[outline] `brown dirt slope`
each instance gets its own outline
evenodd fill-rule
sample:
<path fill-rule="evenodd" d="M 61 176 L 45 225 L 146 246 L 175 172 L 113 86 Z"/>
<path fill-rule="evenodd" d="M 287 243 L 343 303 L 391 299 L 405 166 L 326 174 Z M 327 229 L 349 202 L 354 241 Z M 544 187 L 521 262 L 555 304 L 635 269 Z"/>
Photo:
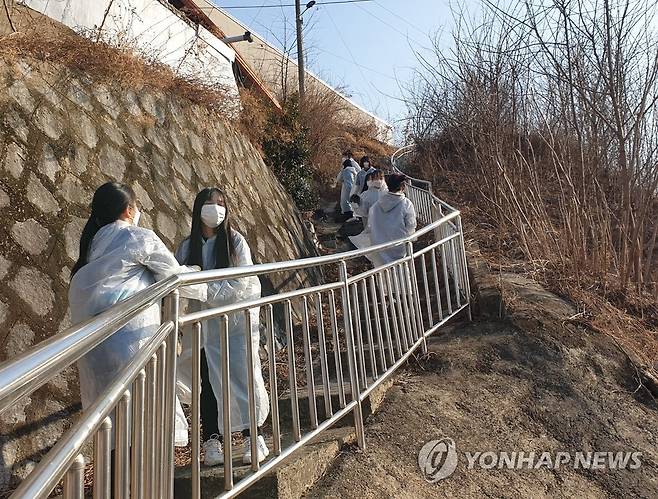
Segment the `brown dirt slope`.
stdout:
<path fill-rule="evenodd" d="M 656 402 L 639 382 L 634 368 L 612 337 L 580 328 L 569 321 L 575 312 L 573 308 L 532 281 L 516 276 L 502 276 L 511 292 L 508 298 L 508 320 L 466 323 L 447 331 L 430 343 L 430 352 L 399 375 L 380 412 L 369 418 L 366 428 L 367 452 L 350 449 L 329 473 L 308 493 L 308 497 L 563 497 L 658 497 L 658 412 Z M 642 451 L 642 466 L 635 470 L 576 470 L 571 466 L 554 469 L 521 470 L 468 468 L 464 453 L 478 451 L 572 452 L 579 451 Z M 427 441 L 448 436 L 455 441 L 459 460 L 453 475 L 435 484 L 425 482 L 417 463 L 418 452 Z"/>

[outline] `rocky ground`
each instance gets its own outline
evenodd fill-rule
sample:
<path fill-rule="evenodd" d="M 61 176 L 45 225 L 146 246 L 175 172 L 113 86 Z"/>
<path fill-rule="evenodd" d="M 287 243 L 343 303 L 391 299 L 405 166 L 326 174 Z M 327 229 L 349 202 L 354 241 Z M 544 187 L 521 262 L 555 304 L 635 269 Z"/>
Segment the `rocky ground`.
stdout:
<path fill-rule="evenodd" d="M 367 452 L 348 448 L 332 470 L 308 492 L 307 497 L 525 497 L 658 497 L 658 405 L 639 381 L 634 367 L 612 338 L 569 323 L 576 310 L 532 281 L 513 275 L 502 275 L 510 292 L 507 319 L 479 321 L 455 326 L 431 341 L 428 355 L 418 359 L 399 374 L 380 411 L 368 419 L 366 429 Z M 633 470 L 575 469 L 572 464 L 553 469 L 543 466 L 538 469 L 468 469 L 464 452 L 551 452 L 604 452 L 641 451 L 641 468 Z M 458 461 L 454 474 L 434 484 L 426 482 L 418 464 L 418 453 L 426 442 L 444 437 L 454 439 Z"/>

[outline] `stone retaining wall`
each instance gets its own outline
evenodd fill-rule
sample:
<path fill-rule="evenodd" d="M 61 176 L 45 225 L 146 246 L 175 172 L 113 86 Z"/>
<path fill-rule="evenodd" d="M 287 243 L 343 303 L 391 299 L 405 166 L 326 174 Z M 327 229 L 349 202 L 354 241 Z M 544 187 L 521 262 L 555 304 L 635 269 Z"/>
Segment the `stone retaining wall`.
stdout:
<path fill-rule="evenodd" d="M 74 73 L 61 67 L 25 61 L 11 62 L 0 60 L 0 208 L 3 216 L 0 226 L 0 361 L 7 360 L 70 325 L 66 300 L 71 267 L 77 258 L 80 232 L 88 216 L 88 208 L 94 189 L 109 179 L 128 183 L 135 189 L 144 212 L 139 224 L 154 229 L 172 250 L 189 233 L 191 208 L 196 192 L 206 186 L 219 186 L 227 192 L 235 228 L 245 235 L 258 262 L 285 260 L 314 254 L 313 244 L 292 202 L 247 139 L 210 110 L 146 89 L 128 89 L 112 84 L 94 82 L 88 75 Z M 24 476 L 44 449 L 53 444 L 78 406 L 77 371 L 74 366 L 0 417 L 0 490 L 14 477 Z M 296 275 L 292 280 L 286 275 L 286 285 L 295 285 L 306 276 Z M 277 281 L 267 284 L 276 289 Z"/>

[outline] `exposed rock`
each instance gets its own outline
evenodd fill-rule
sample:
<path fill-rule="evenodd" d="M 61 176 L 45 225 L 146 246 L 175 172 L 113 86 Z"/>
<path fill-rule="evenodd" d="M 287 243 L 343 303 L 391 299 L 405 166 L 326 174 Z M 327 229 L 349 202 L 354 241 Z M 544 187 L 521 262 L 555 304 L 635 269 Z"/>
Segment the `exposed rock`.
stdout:
<path fill-rule="evenodd" d="M 28 180 L 27 193 L 29 201 L 38 208 L 45 213 L 53 213 L 59 211 L 60 208 L 54 196 L 46 189 L 38 178 L 31 172 Z"/>
<path fill-rule="evenodd" d="M 8 284 L 19 296 L 24 302 L 28 304 L 33 312 L 37 315 L 42 317 L 49 313 L 52 309 L 54 301 L 54 294 L 52 288 L 52 281 L 47 275 L 33 268 L 21 267 L 12 281 Z"/>
<path fill-rule="evenodd" d="M 12 237 L 27 253 L 34 255 L 40 254 L 47 246 L 50 234 L 47 228 L 43 227 L 40 223 L 33 219 L 29 219 L 23 222 L 15 222 L 11 230 Z"/>
<path fill-rule="evenodd" d="M 42 155 L 40 165 L 40 171 L 46 175 L 50 180 L 54 182 L 56 175 L 60 168 L 58 161 L 52 148 L 49 144 L 44 144 L 42 150 Z"/>
<path fill-rule="evenodd" d="M 62 109 L 63 91 L 62 84 L 69 79 L 62 74 L 51 74 L 45 75 L 42 73 L 41 75 L 37 75 L 29 80 L 31 87 L 39 92 L 45 100 L 39 98 L 41 107 L 48 105 L 58 109 Z"/>
<path fill-rule="evenodd" d="M 26 157 L 26 152 L 21 146 L 15 143 L 10 143 L 7 148 L 4 163 L 4 168 L 15 178 L 19 178 L 22 174 L 24 162 Z"/>
<path fill-rule="evenodd" d="M 90 167 L 89 162 L 89 150 L 81 145 L 76 145 L 70 144 L 68 152 L 68 158 L 71 171 L 76 174 L 79 175 L 85 172 Z"/>
<path fill-rule="evenodd" d="M 161 151 L 167 151 L 167 145 L 162 136 L 158 133 L 156 133 L 154 126 L 147 126 L 145 134 L 146 138 Z"/>
<path fill-rule="evenodd" d="M 75 262 L 78 258 L 80 237 L 83 229 L 88 219 L 77 217 L 73 217 L 71 221 L 67 223 L 64 229 L 64 234 L 66 253 L 71 260 Z"/>
<path fill-rule="evenodd" d="M 14 474 L 19 480 L 23 480 L 28 477 L 31 472 L 36 468 L 37 464 L 33 461 L 27 460 L 14 469 Z"/>
<path fill-rule="evenodd" d="M 126 167 L 126 162 L 125 158 L 118 148 L 106 145 L 101 150 L 99 158 L 99 166 L 104 173 L 117 181 L 122 181 L 123 179 Z"/>

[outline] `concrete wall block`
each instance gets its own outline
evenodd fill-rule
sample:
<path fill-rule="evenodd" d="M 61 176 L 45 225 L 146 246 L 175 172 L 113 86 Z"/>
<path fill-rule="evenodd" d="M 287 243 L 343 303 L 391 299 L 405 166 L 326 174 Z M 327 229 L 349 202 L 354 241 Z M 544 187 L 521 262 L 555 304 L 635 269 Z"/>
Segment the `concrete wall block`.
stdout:
<path fill-rule="evenodd" d="M 28 153 L 25 150 L 21 145 L 12 142 L 7 147 L 7 148 L 3 164 L 5 170 L 11 174 L 16 179 L 21 177 L 23 170 L 23 166 Z"/>
<path fill-rule="evenodd" d="M 51 278 L 42 272 L 34 268 L 21 267 L 14 278 L 9 283 L 10 288 L 14 290 L 22 301 L 26 303 L 29 307 L 31 312 L 40 317 L 46 316 L 52 309 L 55 299 Z"/>
<path fill-rule="evenodd" d="M 60 209 L 59 203 L 52 194 L 33 173 L 30 173 L 27 188 L 27 196 L 29 201 L 35 206 L 43 212 L 47 214 L 57 213 Z"/>
<path fill-rule="evenodd" d="M 39 171 L 44 174 L 53 182 L 54 182 L 58 171 L 60 170 L 60 166 L 54 152 L 52 148 L 49 144 L 44 144 L 42 148 L 42 153 L 40 162 L 39 167 Z"/>
<path fill-rule="evenodd" d="M 12 129 L 16 137 L 20 139 L 26 144 L 28 140 L 29 129 L 25 121 L 16 111 L 12 110 L 7 110 L 2 117 L 3 120 L 7 125 L 10 129 Z"/>
<path fill-rule="evenodd" d="M 118 182 L 123 180 L 126 168 L 126 160 L 125 158 L 118 148 L 110 145 L 106 145 L 101 148 L 101 151 L 99 157 L 99 165 L 102 172 Z"/>
<path fill-rule="evenodd" d="M 9 96 L 13 98 L 20 106 L 24 111 L 28 114 L 33 112 L 35 108 L 35 102 L 29 90 L 25 84 L 24 81 L 19 79 L 12 84 L 8 89 Z"/>
<path fill-rule="evenodd" d="M 22 222 L 17 222 L 12 226 L 11 233 L 14 240 L 28 253 L 32 255 L 38 255 L 47 247 L 50 236 L 49 230 L 34 219 L 29 219 Z"/>
<path fill-rule="evenodd" d="M 43 105 L 42 105 L 38 107 L 35 113 L 34 119 L 39 129 L 52 140 L 58 140 L 61 136 L 63 132 L 63 125 L 61 117 Z"/>

